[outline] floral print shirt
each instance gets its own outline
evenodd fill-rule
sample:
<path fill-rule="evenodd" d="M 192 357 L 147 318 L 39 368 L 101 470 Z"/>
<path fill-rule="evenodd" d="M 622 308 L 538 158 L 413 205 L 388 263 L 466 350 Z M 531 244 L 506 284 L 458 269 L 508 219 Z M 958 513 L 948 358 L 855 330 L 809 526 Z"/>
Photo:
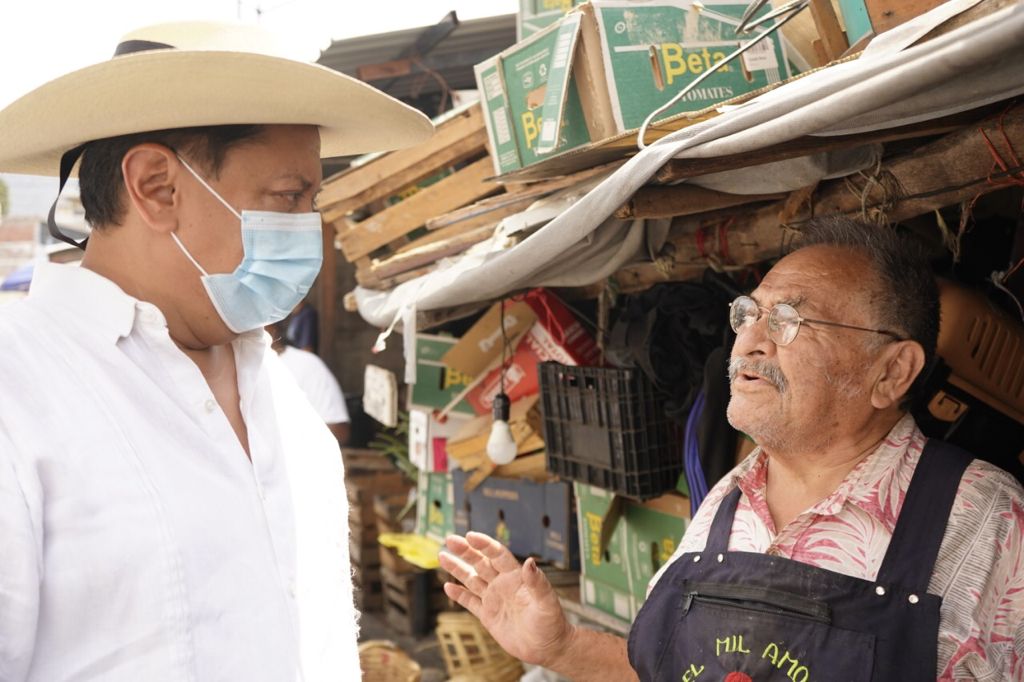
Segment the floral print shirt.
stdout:
<path fill-rule="evenodd" d="M 943 598 L 938 639 L 938 679 L 1024 682 L 1024 489 L 1011 475 L 986 462 L 975 460 L 962 477 L 928 591 Z M 737 485 L 742 491 L 730 538 L 730 550 L 769 553 L 872 582 L 885 554 L 913 474 L 926 440 L 909 414 L 900 420 L 877 450 L 859 463 L 832 494 L 776 530 L 766 500 L 768 457 L 759 447 L 712 489 L 693 520 L 673 558 L 704 549 L 711 523 L 722 498 Z M 667 563 L 651 582 L 652 587 L 667 567 Z"/>

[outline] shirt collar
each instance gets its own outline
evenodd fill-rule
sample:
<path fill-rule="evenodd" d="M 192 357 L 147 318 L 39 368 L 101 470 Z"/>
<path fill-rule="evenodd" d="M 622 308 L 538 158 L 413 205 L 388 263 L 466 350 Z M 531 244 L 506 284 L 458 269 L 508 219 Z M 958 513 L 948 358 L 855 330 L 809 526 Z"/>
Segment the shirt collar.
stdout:
<path fill-rule="evenodd" d="M 28 297 L 61 309 L 65 314 L 87 320 L 90 327 L 112 344 L 130 333 L 134 325 L 137 300 L 126 293 L 112 281 L 93 271 L 76 265 L 51 263 L 40 263 L 34 271 Z"/>
<path fill-rule="evenodd" d="M 909 412 L 897 422 L 878 447 L 851 470 L 833 493 L 811 508 L 808 512 L 823 515 L 836 515 L 846 503 L 854 504 L 890 528 L 894 526 L 896 516 L 908 483 L 907 477 L 912 473 L 912 468 L 905 467 L 908 458 L 920 453 L 925 439 Z M 733 480 L 756 509 L 763 502 L 766 511 L 766 491 L 768 456 L 759 446 L 734 471 Z M 882 494 L 891 491 L 897 494 Z"/>
<path fill-rule="evenodd" d="M 166 320 L 157 306 L 130 296 L 112 281 L 93 271 L 77 265 L 43 262 L 34 270 L 29 297 L 61 309 L 64 314 L 82 319 L 92 329 L 113 345 L 131 333 L 137 323 L 166 328 Z M 261 328 L 240 334 L 237 338 L 236 348 L 241 348 L 245 354 L 262 357 L 270 337 Z"/>

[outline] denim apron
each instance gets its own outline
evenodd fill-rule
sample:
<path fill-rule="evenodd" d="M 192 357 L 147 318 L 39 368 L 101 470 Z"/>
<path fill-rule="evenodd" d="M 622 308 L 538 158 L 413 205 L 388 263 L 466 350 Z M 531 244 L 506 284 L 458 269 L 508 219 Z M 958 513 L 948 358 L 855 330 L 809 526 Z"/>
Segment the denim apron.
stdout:
<path fill-rule="evenodd" d="M 727 551 L 736 508 L 741 495 L 738 487 L 724 498 L 714 518 L 704 551 L 683 554 L 667 569 L 638 614 L 629 637 L 629 660 L 642 681 L 807 682 L 930 681 L 936 679 L 937 638 L 941 597 L 926 592 L 961 477 L 971 459 L 964 452 L 940 441 L 929 440 L 916 468 L 888 548 L 875 581 L 859 579 L 792 560 L 759 553 Z"/>

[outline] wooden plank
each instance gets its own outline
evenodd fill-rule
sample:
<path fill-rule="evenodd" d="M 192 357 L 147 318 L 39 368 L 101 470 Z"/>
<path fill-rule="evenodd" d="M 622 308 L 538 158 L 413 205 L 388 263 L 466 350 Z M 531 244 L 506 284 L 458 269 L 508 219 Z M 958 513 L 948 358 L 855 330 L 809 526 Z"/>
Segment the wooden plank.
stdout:
<path fill-rule="evenodd" d="M 479 216 L 486 212 L 506 208 L 512 205 L 519 206 L 559 190 L 579 184 L 593 177 L 610 172 L 621 163 L 613 163 L 598 166 L 570 174 L 531 184 L 525 184 L 515 189 L 508 185 L 506 194 L 488 198 L 434 219 L 427 222 L 428 229 L 434 229 Z"/>
<path fill-rule="evenodd" d="M 416 248 L 383 260 L 371 266 L 370 270 L 371 276 L 379 280 L 394 276 L 402 273 L 434 263 L 442 258 L 458 254 L 487 239 L 493 234 L 496 224 L 491 224 L 478 227 L 463 234 L 435 243 Z"/>
<path fill-rule="evenodd" d="M 477 202 L 468 207 L 460 209 L 427 221 L 426 225 L 428 229 L 438 231 L 458 228 L 464 231 L 488 224 L 496 225 L 503 218 L 522 212 L 531 204 L 537 200 L 537 196 L 527 196 L 516 199 L 497 202 L 492 201 L 514 196 L 506 194 L 501 194 L 494 197 Z M 431 236 L 427 235 L 421 239 Z"/>
<path fill-rule="evenodd" d="M 368 266 L 364 269 L 357 269 L 356 274 L 356 280 L 358 285 L 365 288 L 377 290 L 389 290 L 405 282 L 427 274 L 434 269 L 435 265 L 431 265 L 406 272 L 395 276 L 381 279 L 373 276 Z M 354 292 L 349 292 L 353 296 L 351 304 L 355 307 L 350 312 L 358 312 L 358 307 L 354 297 Z M 350 305 L 347 301 L 345 305 Z"/>
<path fill-rule="evenodd" d="M 488 181 L 493 168 L 490 158 L 485 157 L 456 173 L 421 191 L 402 202 L 383 211 L 357 224 L 355 228 L 340 236 L 342 249 L 348 261 L 353 261 L 423 225 L 428 219 L 459 207 L 499 190 L 500 186 Z"/>
<path fill-rule="evenodd" d="M 405 246 L 397 250 L 395 254 L 400 254 L 449 239 L 472 231 L 489 223 L 476 224 L 475 220 L 456 223 L 430 232 L 412 241 Z M 500 217 L 490 216 L 493 220 L 490 224 L 493 229 L 503 216 L 500 211 L 495 213 Z"/>
<path fill-rule="evenodd" d="M 374 202 L 394 195 L 406 188 L 438 172 L 444 168 L 485 153 L 486 133 L 485 129 L 480 129 L 442 149 L 435 153 L 430 160 L 380 178 L 379 182 L 360 193 L 332 205 L 324 211 L 325 220 L 332 221 L 350 212 L 364 207 Z"/>
<path fill-rule="evenodd" d="M 810 0 L 810 9 L 828 61 L 838 59 L 850 47 L 846 36 L 841 27 L 832 4 L 831 0 Z M 907 0 L 900 0 L 901 4 Z"/>
<path fill-rule="evenodd" d="M 425 167 L 422 177 L 452 162 L 453 155 L 445 156 L 449 148 L 461 141 L 472 136 L 479 140 L 483 130 L 482 140 L 487 140 L 481 107 L 477 105 L 441 124 L 429 140 L 413 147 L 388 153 L 355 168 L 349 169 L 325 181 L 318 197 L 318 204 L 323 209 L 330 209 L 340 201 L 353 198 L 369 190 L 383 181 L 387 181 L 389 189 L 378 194 L 378 198 L 393 193 L 415 181 L 407 180 L 411 176 L 407 174 L 396 180 L 391 179 L 413 168 Z"/>
<path fill-rule="evenodd" d="M 716 209 L 749 204 L 783 198 L 786 194 L 751 194 L 745 195 L 725 193 L 693 185 L 681 185 L 646 187 L 636 192 L 629 202 L 615 212 L 615 216 L 622 219 L 639 218 L 657 218 L 696 214 Z"/>
<path fill-rule="evenodd" d="M 878 34 L 891 29 L 943 3 L 946 0 L 866 0 L 865 4 L 874 32 Z"/>

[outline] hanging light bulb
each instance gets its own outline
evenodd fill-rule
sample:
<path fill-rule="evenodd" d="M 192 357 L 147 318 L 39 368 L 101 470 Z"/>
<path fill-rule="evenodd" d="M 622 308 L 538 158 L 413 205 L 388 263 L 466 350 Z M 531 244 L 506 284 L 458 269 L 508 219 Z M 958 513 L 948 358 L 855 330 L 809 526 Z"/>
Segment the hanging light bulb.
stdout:
<path fill-rule="evenodd" d="M 497 465 L 503 465 L 511 463 L 517 457 L 517 446 L 513 437 L 508 423 L 510 402 L 508 396 L 502 392 L 495 396 L 493 407 L 493 414 L 494 420 L 486 447 L 487 456 Z"/>

